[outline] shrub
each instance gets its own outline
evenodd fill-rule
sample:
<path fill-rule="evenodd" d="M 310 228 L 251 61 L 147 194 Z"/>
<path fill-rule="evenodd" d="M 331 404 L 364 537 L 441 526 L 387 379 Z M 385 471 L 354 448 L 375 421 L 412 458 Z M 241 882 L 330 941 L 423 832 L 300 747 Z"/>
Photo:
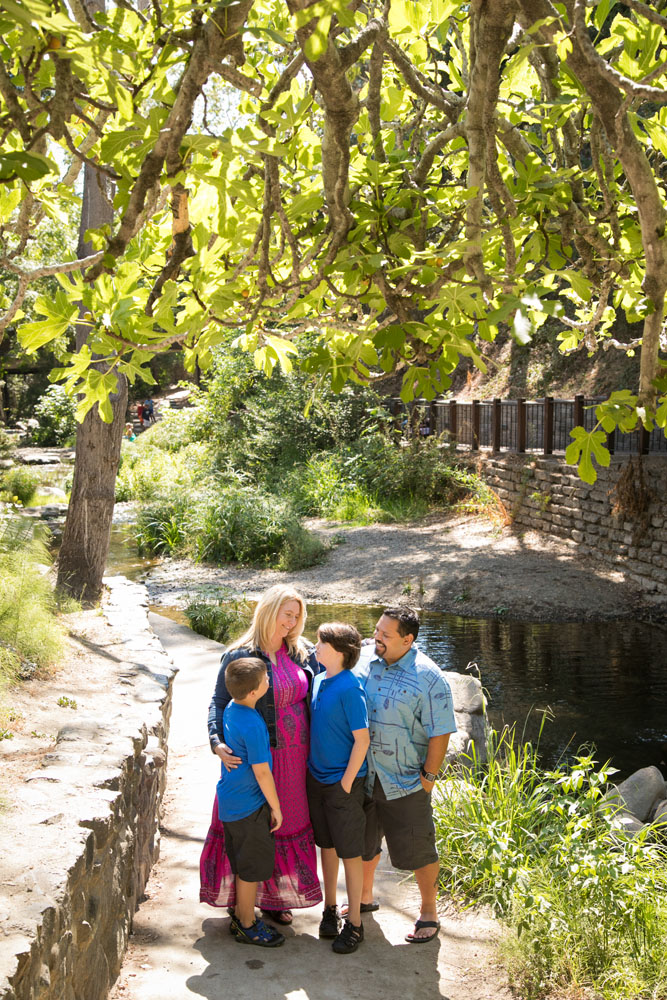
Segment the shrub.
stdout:
<path fill-rule="evenodd" d="M 245 484 L 230 476 L 228 483 L 221 477 L 209 480 L 195 491 L 172 489 L 140 509 L 137 525 L 137 540 L 140 551 L 166 555 L 187 555 L 198 561 L 221 563 L 236 562 L 294 568 L 313 564 L 321 559 L 325 550 L 323 544 L 303 528 L 287 504 L 271 494 Z"/>
<path fill-rule="evenodd" d="M 602 998 L 662 996 L 665 984 L 664 963 L 667 954 L 664 847 L 652 840 L 650 827 L 633 840 L 616 831 L 612 814 L 602 794 L 612 769 L 607 766 L 597 769 L 591 755 L 581 752 L 571 767 L 544 773 L 538 767 L 537 749 L 529 744 L 520 745 L 512 732 L 506 731 L 490 745 L 488 765 L 480 766 L 473 760 L 460 776 L 447 779 L 435 808 L 442 886 L 456 897 L 489 905 L 515 931 L 503 949 L 512 977 L 525 997 L 541 997 L 555 987 L 586 986 Z"/>
<path fill-rule="evenodd" d="M 205 444 L 190 444 L 175 452 L 166 451 L 156 445 L 149 439 L 145 441 L 148 431 L 139 440 L 123 449 L 121 465 L 116 482 L 116 501 L 135 500 L 146 503 L 154 500 L 177 487 L 187 490 L 204 475 L 208 465 L 208 459 Z"/>
<path fill-rule="evenodd" d="M 75 415 L 76 405 L 75 401 L 61 385 L 51 385 L 46 390 L 44 394 L 35 406 L 34 414 L 39 423 L 39 427 L 32 432 L 31 439 L 36 445 L 53 446 L 68 444 L 74 439 L 76 430 L 76 422 Z"/>
<path fill-rule="evenodd" d="M 15 449 L 15 442 L 13 437 L 0 425 L 0 459 L 9 458 Z"/>
<path fill-rule="evenodd" d="M 17 467 L 7 470 L 2 477 L 2 491 L 10 502 L 15 498 L 24 506 L 29 506 L 36 494 L 39 483 L 38 477 L 28 469 L 23 467 Z"/>
<path fill-rule="evenodd" d="M 223 643 L 241 633 L 251 617 L 251 608 L 245 598 L 235 598 L 230 591 L 225 590 L 222 595 L 216 598 L 203 598 L 190 601 L 185 610 L 190 626 L 195 632 L 215 641 Z"/>

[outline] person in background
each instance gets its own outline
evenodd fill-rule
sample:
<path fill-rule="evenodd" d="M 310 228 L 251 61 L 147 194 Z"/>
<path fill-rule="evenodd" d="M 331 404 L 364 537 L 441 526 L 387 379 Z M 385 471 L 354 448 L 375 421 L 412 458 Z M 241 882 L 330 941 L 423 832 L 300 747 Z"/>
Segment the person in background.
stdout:
<path fill-rule="evenodd" d="M 137 418 L 142 429 L 144 426 L 144 409 L 143 405 L 140 401 L 136 406 Z"/>
<path fill-rule="evenodd" d="M 225 741 L 242 762 L 237 768 L 227 771 L 221 763 L 221 776 L 217 786 L 219 817 L 223 824 L 226 851 L 235 879 L 236 899 L 231 928 L 237 942 L 266 947 L 276 947 L 284 944 L 285 936 L 256 917 L 254 912 L 258 883 L 272 876 L 275 858 L 275 844 L 272 836 L 282 825 L 282 813 L 272 773 L 272 759 L 267 725 L 255 708 L 258 699 L 268 692 L 269 684 L 265 663 L 259 658 L 238 658 L 227 664 L 225 675 L 226 688 L 232 697 L 223 714 L 223 726 Z"/>
<path fill-rule="evenodd" d="M 273 760 L 273 775 L 283 810 L 283 824 L 275 835 L 276 855 L 273 875 L 258 885 L 257 903 L 268 917 L 281 924 L 292 923 L 292 909 L 313 906 L 322 901 L 322 894 L 317 872 L 316 853 L 306 794 L 306 773 L 309 744 L 308 696 L 314 678 L 320 669 L 314 650 L 302 637 L 306 616 L 305 602 L 299 593 L 289 586 L 278 584 L 265 591 L 258 603 L 249 629 L 226 649 L 223 655 L 208 718 L 209 739 L 212 751 L 220 757 L 225 768 L 235 768 L 241 761 L 224 742 L 223 713 L 231 698 L 225 684 L 225 669 L 235 658 L 258 657 L 266 664 L 270 689 L 257 701 L 256 708 L 268 726 Z M 200 900 L 213 906 L 232 907 L 236 904 L 234 878 L 224 849 L 224 831 L 219 819 L 216 801 L 200 864 L 201 883 Z"/>
<path fill-rule="evenodd" d="M 319 937 L 333 939 L 332 950 L 341 955 L 355 951 L 364 938 L 360 909 L 363 875 L 362 855 L 364 848 L 365 817 L 364 812 L 364 777 L 367 771 L 366 755 L 370 742 L 366 701 L 362 686 L 351 670 L 358 661 L 361 648 L 361 636 L 355 627 L 342 623 L 330 623 L 319 626 L 316 647 L 318 662 L 327 670 L 314 679 L 311 706 L 311 740 L 306 783 L 310 813 L 316 844 L 320 847 L 324 880 L 324 912 L 319 928 Z M 348 900 L 347 918 L 342 928 L 336 901 L 339 858 L 343 860 Z"/>
<path fill-rule="evenodd" d="M 124 433 L 124 439 L 131 441 L 136 440 L 136 436 L 134 432 L 133 424 L 131 422 L 127 422 L 125 426 Z"/>
<path fill-rule="evenodd" d="M 154 402 L 151 398 L 147 398 L 143 404 L 143 412 L 144 420 L 148 422 L 149 424 L 155 422 L 154 406 Z"/>

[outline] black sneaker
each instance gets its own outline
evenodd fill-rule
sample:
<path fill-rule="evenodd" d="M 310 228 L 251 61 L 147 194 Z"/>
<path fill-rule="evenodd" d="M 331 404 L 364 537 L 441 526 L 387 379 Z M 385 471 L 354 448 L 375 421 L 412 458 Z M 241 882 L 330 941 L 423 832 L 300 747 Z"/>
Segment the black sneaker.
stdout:
<path fill-rule="evenodd" d="M 337 938 L 342 922 L 337 905 L 325 907 L 319 927 L 319 938 Z"/>
<path fill-rule="evenodd" d="M 355 926 L 346 920 L 341 931 L 332 943 L 332 947 L 333 951 L 339 954 L 348 954 L 356 951 L 359 945 L 364 939 L 364 932 L 363 925 Z"/>

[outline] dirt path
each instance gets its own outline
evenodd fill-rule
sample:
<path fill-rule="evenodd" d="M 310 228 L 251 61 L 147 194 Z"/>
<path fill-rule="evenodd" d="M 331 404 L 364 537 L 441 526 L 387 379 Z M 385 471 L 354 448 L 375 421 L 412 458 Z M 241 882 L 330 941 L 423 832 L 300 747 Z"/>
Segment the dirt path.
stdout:
<path fill-rule="evenodd" d="M 575 542 L 556 539 L 534 531 L 516 532 L 510 528 L 496 529 L 486 517 L 438 516 L 408 525 L 378 525 L 350 528 L 313 520 L 309 525 L 329 541 L 340 539 L 321 565 L 292 573 L 227 566 L 220 569 L 167 560 L 148 574 L 146 581 L 153 604 L 182 605 L 190 595 L 224 585 L 252 598 L 276 581 L 288 580 L 310 600 L 331 603 L 391 604 L 406 598 L 422 606 L 470 616 L 498 616 L 536 621 L 608 620 L 635 617 L 640 614 L 657 619 L 664 614 L 664 600 L 661 609 L 625 580 L 624 574 L 578 556 Z"/>
<path fill-rule="evenodd" d="M 192 1000 L 193 995 L 211 1000 L 255 1000 L 259 997 L 284 997 L 288 1000 L 361 1000 L 367 996 L 457 1000 L 510 1000 L 503 973 L 493 964 L 493 940 L 498 930 L 492 921 L 481 915 L 443 914 L 439 941 L 423 946 L 407 945 L 404 939 L 416 911 L 412 883 L 402 883 L 387 863 L 381 863 L 376 889 L 382 909 L 365 917 L 366 941 L 353 956 L 335 956 L 328 942 L 317 939 L 321 907 L 297 911 L 285 945 L 274 953 L 238 945 L 230 935 L 227 913 L 198 903 L 198 860 L 208 824 L 219 767 L 203 739 L 202 706 L 207 703 L 219 662 L 221 647 L 158 615 L 151 615 L 151 625 L 180 670 L 175 680 L 170 738 L 169 785 L 166 814 L 162 828 L 161 858 L 148 883 L 147 898 L 136 914 L 133 938 L 119 979 L 109 1000 Z"/>

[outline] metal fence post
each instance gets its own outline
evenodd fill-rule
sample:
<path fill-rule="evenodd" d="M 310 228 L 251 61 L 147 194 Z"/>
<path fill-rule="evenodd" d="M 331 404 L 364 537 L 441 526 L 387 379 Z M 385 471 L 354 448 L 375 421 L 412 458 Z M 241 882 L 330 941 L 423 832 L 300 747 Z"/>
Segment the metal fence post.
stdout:
<path fill-rule="evenodd" d="M 525 453 L 526 449 L 526 401 L 524 397 L 517 399 L 517 447 L 516 449 L 518 453 Z"/>
<path fill-rule="evenodd" d="M 551 455 L 553 451 L 554 425 L 554 401 L 553 397 L 545 397 L 543 407 L 543 451 L 544 455 Z"/>
<path fill-rule="evenodd" d="M 492 405 L 492 452 L 499 452 L 501 445 L 501 425 L 502 415 L 501 400 L 494 397 Z"/>
<path fill-rule="evenodd" d="M 479 450 L 480 442 L 480 420 L 481 416 L 479 400 L 473 400 L 471 406 L 472 432 L 472 437 L 471 450 L 475 451 Z"/>

